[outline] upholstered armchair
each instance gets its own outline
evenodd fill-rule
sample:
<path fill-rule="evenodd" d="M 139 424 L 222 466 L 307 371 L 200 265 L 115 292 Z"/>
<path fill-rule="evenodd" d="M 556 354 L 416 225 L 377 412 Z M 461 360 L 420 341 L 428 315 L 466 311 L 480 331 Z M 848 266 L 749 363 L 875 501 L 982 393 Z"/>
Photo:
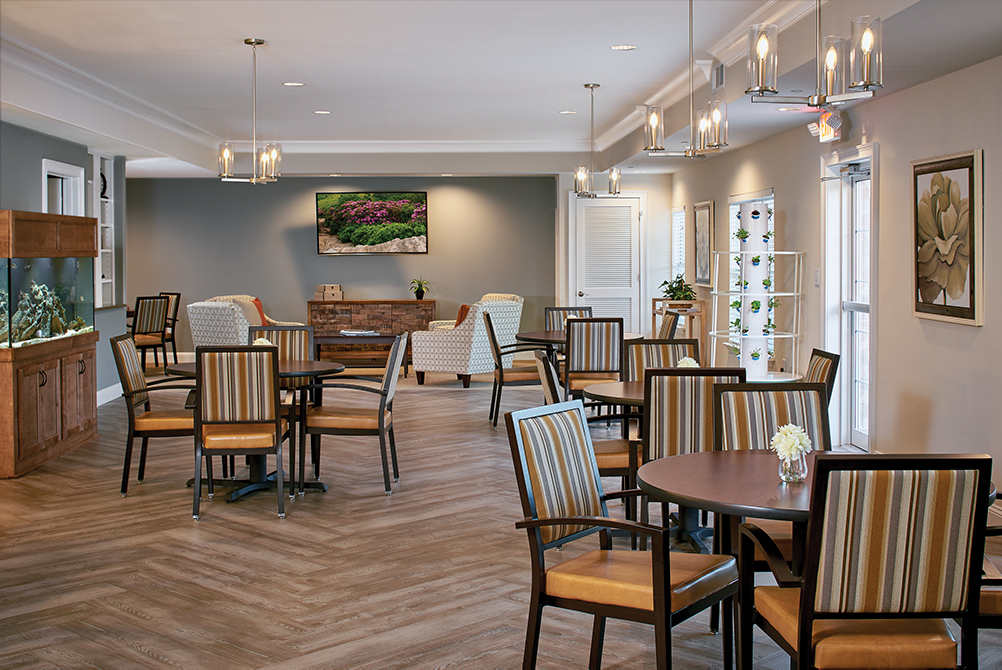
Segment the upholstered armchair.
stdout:
<path fill-rule="evenodd" d="M 187 305 L 187 309 L 194 347 L 203 346 L 241 346 L 247 344 L 248 330 L 253 318 L 255 326 L 295 326 L 304 324 L 293 322 L 281 322 L 267 316 L 255 303 L 255 297 L 247 295 L 230 295 L 216 297 Z M 261 322 L 263 316 L 265 323 Z"/>
<path fill-rule="evenodd" d="M 253 296 L 247 295 L 224 295 L 207 299 L 207 301 L 212 302 L 250 303 L 254 303 L 258 299 Z M 274 319 L 265 314 L 259 303 L 257 304 L 261 314 L 264 318 L 265 322 L 257 325 L 270 326 L 300 326 L 305 324 L 298 322 L 283 322 Z"/>
<path fill-rule="evenodd" d="M 515 294 L 499 293 L 488 293 L 483 296 L 479 302 L 504 300 L 513 300 L 522 302 L 523 298 Z M 446 319 L 442 320 L 435 320 L 429 322 L 428 330 L 450 330 L 454 328 L 456 324 L 456 319 Z"/>
<path fill-rule="evenodd" d="M 464 388 L 469 388 L 471 375 L 493 372 L 495 368 L 483 315 L 485 311 L 490 313 L 499 345 L 503 347 L 513 343 L 520 324 L 523 298 L 504 294 L 511 299 L 482 300 L 474 304 L 467 315 L 459 325 L 449 329 L 435 329 L 412 332 L 412 361 L 419 385 L 424 383 L 424 372 L 437 372 L 454 374 L 463 381 Z M 510 368 L 512 364 L 512 355 L 504 356 L 504 368 Z M 492 296 L 501 294 L 487 294 Z"/>

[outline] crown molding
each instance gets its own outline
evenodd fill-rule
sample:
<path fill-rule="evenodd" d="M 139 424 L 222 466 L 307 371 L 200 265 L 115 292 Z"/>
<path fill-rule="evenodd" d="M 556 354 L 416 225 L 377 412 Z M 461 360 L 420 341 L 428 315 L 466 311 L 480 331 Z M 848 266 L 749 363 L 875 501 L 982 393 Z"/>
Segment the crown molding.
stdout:
<path fill-rule="evenodd" d="M 427 141 L 285 141 L 278 139 L 267 140 L 281 143 L 283 154 L 412 154 L 425 153 L 448 154 L 471 153 L 548 153 L 587 152 L 590 148 L 590 141 L 477 141 L 455 140 Z M 252 142 L 248 140 L 230 141 L 236 152 L 249 154 L 252 149 Z M 262 146 L 264 142 L 259 140 L 257 146 Z"/>
<path fill-rule="evenodd" d="M 772 0 L 760 8 L 716 43 L 709 47 L 706 51 L 713 59 L 722 63 L 729 68 L 747 55 L 747 40 L 748 30 L 753 24 L 768 23 L 777 25 L 779 32 L 783 32 L 786 28 L 812 13 L 815 9 L 816 3 L 810 0 L 783 1 L 779 0 Z M 829 0 L 822 0 L 822 5 L 826 4 Z"/>

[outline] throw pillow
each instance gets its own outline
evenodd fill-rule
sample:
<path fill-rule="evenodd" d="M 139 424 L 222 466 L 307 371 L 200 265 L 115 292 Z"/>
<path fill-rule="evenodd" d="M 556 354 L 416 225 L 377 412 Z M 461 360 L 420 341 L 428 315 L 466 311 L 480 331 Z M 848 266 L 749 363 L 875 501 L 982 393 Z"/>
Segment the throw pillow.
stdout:
<path fill-rule="evenodd" d="M 261 326 L 266 325 L 263 321 L 256 305 L 250 301 L 233 301 L 236 305 L 240 307 L 250 326 Z"/>
<path fill-rule="evenodd" d="M 260 298 L 255 297 L 252 302 L 256 307 L 259 313 L 259 316 L 261 323 L 260 325 L 268 325 L 267 319 L 263 311 L 263 307 Z"/>
<path fill-rule="evenodd" d="M 455 323 L 455 327 L 459 327 L 465 319 L 469 312 L 472 307 L 468 304 L 462 304 L 458 311 L 457 318 Z"/>

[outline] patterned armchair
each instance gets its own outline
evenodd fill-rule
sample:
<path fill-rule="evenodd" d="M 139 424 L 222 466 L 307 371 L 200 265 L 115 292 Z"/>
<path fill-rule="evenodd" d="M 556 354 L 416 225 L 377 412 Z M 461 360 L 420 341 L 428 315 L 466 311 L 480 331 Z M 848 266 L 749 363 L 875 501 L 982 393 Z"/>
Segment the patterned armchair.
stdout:
<path fill-rule="evenodd" d="M 512 300 L 522 302 L 523 298 L 515 294 L 499 293 L 488 293 L 483 296 L 479 302 L 506 300 Z M 438 320 L 430 321 L 428 328 L 430 331 L 439 330 L 452 330 L 455 326 L 455 319 L 446 319 L 444 320 Z"/>
<path fill-rule="evenodd" d="M 493 372 L 495 368 L 483 315 L 484 311 L 490 312 L 499 346 L 513 344 L 519 327 L 523 303 L 523 297 L 504 294 L 511 299 L 483 300 L 474 304 L 460 326 L 449 329 L 434 329 L 412 332 L 412 360 L 418 384 L 424 384 L 424 372 L 437 372 L 455 374 L 463 381 L 464 388 L 469 388 L 471 375 L 475 374 Z M 512 356 L 504 356 L 504 368 L 511 368 Z M 492 296 L 501 294 L 487 294 Z"/>
<path fill-rule="evenodd" d="M 257 298 L 249 295 L 226 295 L 224 296 L 217 296 L 206 300 L 209 302 L 252 302 Z M 264 314 L 264 317 L 267 323 L 261 325 L 278 326 L 300 326 L 305 324 L 298 322 L 284 322 L 276 320 Z"/>
<path fill-rule="evenodd" d="M 246 317 L 244 307 L 255 300 L 254 296 L 244 295 L 216 296 L 207 300 L 187 305 L 187 309 L 194 347 L 203 346 L 239 346 L 246 345 L 250 323 Z M 300 326 L 304 324 L 294 322 L 281 322 L 264 315 L 268 326 Z"/>

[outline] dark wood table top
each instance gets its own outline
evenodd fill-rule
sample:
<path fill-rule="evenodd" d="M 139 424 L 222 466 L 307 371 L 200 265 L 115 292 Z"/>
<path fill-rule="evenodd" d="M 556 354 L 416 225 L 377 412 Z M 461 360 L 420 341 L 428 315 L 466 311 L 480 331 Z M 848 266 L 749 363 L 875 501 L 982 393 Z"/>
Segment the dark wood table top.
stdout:
<path fill-rule="evenodd" d="M 629 382 L 611 382 L 599 383 L 587 386 L 583 390 L 583 395 L 587 398 L 611 404 L 639 407 L 644 407 L 644 381 L 631 381 Z"/>
<path fill-rule="evenodd" d="M 638 486 L 654 499 L 728 515 L 775 519 L 806 523 L 809 514 L 811 473 L 816 452 L 808 453 L 808 478 L 804 483 L 790 484 L 782 482 L 778 474 L 779 458 L 772 450 L 743 450 L 683 454 L 653 461 L 642 466 L 638 472 Z"/>
<path fill-rule="evenodd" d="M 542 344 L 562 344 L 566 342 L 566 337 L 565 330 L 549 330 L 527 331 L 521 332 L 516 334 L 516 340 L 533 343 Z M 632 333 L 624 333 L 624 339 L 629 340 L 642 338 L 642 334 Z"/>
<path fill-rule="evenodd" d="M 279 362 L 279 377 L 314 377 L 326 374 L 331 374 L 343 372 L 345 368 L 344 364 L 338 362 L 326 361 L 296 360 L 284 360 Z M 166 373 L 193 379 L 196 375 L 196 363 L 181 363 L 167 366 Z"/>

